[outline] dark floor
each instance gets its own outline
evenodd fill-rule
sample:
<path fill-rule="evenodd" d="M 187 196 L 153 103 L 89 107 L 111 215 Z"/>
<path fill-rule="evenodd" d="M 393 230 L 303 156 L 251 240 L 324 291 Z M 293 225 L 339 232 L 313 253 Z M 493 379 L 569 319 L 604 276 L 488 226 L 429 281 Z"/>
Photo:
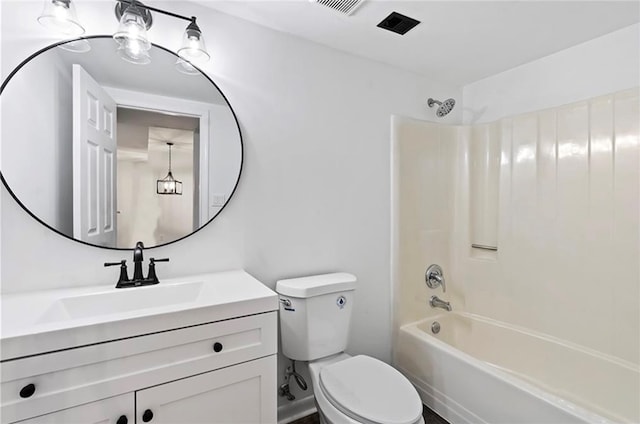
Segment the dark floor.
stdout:
<path fill-rule="evenodd" d="M 423 405 L 423 415 L 425 422 L 425 424 L 450 424 L 446 420 L 437 414 L 437 413 L 426 406 Z"/>
<path fill-rule="evenodd" d="M 441 417 L 436 413 L 429 408 L 425 406 L 423 408 L 423 416 L 426 424 L 448 424 L 448 422 Z M 293 422 L 290 424 L 319 424 L 318 414 L 314 412 L 314 414 L 304 417 Z"/>

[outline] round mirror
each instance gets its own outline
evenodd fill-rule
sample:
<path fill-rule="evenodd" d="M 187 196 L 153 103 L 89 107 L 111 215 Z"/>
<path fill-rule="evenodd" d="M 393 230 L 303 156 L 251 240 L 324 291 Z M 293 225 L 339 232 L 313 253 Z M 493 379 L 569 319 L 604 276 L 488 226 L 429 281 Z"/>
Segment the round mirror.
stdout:
<path fill-rule="evenodd" d="M 234 193 L 241 173 L 243 153 L 241 133 L 234 112 L 223 94 L 211 79 L 167 49 L 154 45 L 150 51 L 150 63 L 138 64 L 124 60 L 111 36 L 97 36 L 49 46 L 23 62 L 4 82 L 0 91 L 1 155 L 1 174 L 3 182 L 16 201 L 33 217 L 56 232 L 83 243 L 110 248 L 131 249 L 138 240 L 150 247 L 166 244 L 188 236 L 210 222 L 224 207 Z"/>

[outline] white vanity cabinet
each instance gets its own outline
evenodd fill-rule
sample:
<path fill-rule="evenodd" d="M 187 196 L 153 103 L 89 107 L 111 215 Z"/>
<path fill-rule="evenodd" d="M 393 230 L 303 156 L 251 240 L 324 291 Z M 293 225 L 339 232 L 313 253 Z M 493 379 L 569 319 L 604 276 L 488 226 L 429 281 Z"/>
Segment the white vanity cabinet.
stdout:
<path fill-rule="evenodd" d="M 62 334 L 70 340 L 68 348 L 4 359 L 0 364 L 0 387 L 1 423 L 42 424 L 118 424 L 163 423 L 167 424 L 240 423 L 273 423 L 277 422 L 276 411 L 277 295 L 260 284 L 257 295 L 250 290 L 258 281 L 249 276 L 245 294 L 240 286 L 232 288 L 236 297 L 207 312 L 207 308 L 186 309 L 156 316 L 150 314 L 141 319 L 103 321 L 93 331 L 109 335 L 109 339 L 89 344 L 74 344 L 74 332 L 71 328 Z M 22 340 L 25 346 L 7 345 L 13 350 L 25 348 L 25 353 L 41 349 L 47 338 L 43 336 L 41 341 L 27 337 Z M 112 338 L 116 331 L 128 331 L 130 336 Z M 86 328 L 80 328 L 75 339 L 80 341 Z M 241 284 L 247 278 L 240 278 L 236 283 Z M 205 322 L 208 316 L 214 321 Z"/>

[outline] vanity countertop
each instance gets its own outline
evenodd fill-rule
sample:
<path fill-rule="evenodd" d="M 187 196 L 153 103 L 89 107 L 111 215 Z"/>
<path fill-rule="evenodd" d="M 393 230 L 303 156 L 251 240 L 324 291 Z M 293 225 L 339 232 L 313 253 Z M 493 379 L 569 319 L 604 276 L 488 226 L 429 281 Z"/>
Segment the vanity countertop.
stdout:
<path fill-rule="evenodd" d="M 111 285 L 29 292 L 1 296 L 0 357 L 2 361 L 49 352 L 164 331 L 277 310 L 278 306 L 278 295 L 242 269 L 225 272 L 196 275 L 181 278 L 165 279 L 158 285 L 121 289 L 116 289 Z"/>

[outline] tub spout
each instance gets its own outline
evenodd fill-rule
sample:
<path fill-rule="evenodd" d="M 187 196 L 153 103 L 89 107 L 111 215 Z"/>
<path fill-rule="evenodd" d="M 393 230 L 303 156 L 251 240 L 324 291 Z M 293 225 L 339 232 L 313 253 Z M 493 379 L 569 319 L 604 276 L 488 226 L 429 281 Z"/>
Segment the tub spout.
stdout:
<path fill-rule="evenodd" d="M 452 308 L 450 302 L 441 300 L 437 296 L 433 295 L 430 299 L 429 303 L 431 307 L 444 309 L 451 312 Z"/>

